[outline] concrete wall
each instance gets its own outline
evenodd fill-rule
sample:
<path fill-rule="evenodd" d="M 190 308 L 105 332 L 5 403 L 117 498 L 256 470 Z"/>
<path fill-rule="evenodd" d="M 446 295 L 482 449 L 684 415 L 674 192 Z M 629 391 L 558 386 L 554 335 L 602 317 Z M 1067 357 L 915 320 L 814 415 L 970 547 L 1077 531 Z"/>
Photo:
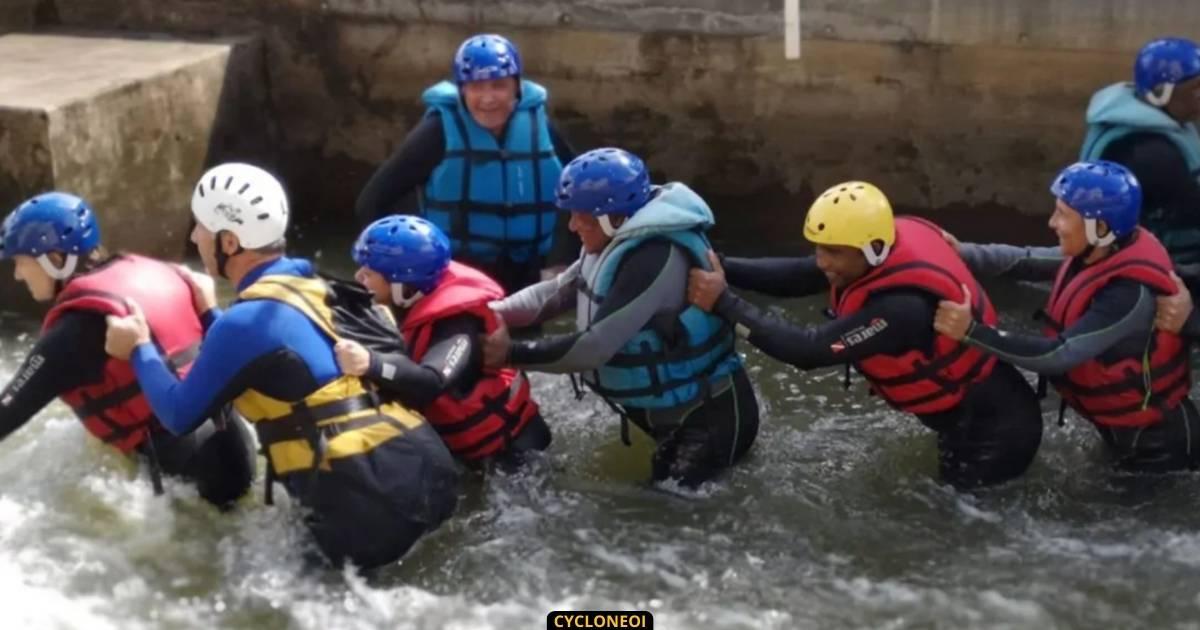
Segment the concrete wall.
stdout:
<path fill-rule="evenodd" d="M 0 5 L 0 34 L 15 31 L 26 31 L 33 28 L 35 20 L 35 10 L 38 0 L 4 0 Z"/>
<path fill-rule="evenodd" d="M 252 136 L 266 91 L 249 87 L 262 85 L 261 49 L 252 38 L 203 43 L 35 34 L 0 35 L 0 206 L 5 214 L 24 199 L 50 189 L 70 191 L 87 199 L 100 215 L 103 243 L 109 248 L 179 259 L 184 254 L 191 223 L 189 207 L 192 188 L 210 160 L 227 156 L 222 151 L 240 155 L 261 152 L 262 136 Z M 23 289 L 15 288 L 7 271 L 0 275 L 0 310 L 29 305 Z M 254 120 L 246 120 L 247 112 L 258 113 Z"/>
<path fill-rule="evenodd" d="M 1129 77 L 1133 52 L 1147 39 L 1169 33 L 1200 37 L 1200 15 L 1193 0 L 802 0 L 803 54 L 797 61 L 783 59 L 782 0 L 516 0 L 506 3 L 478 0 L 55 0 L 55 10 L 64 25 L 194 33 L 260 32 L 265 42 L 271 119 L 278 124 L 276 163 L 286 176 L 302 217 L 342 220 L 363 181 L 420 116 L 420 89 L 445 75 L 456 45 L 471 32 L 497 29 L 519 43 L 531 77 L 550 86 L 555 119 L 579 149 L 617 143 L 644 154 L 661 177 L 685 179 L 720 201 L 719 218 L 747 230 L 801 217 L 813 193 L 848 177 L 879 182 L 899 206 L 933 210 L 1004 209 L 1043 214 L 1049 207 L 1045 191 L 1050 175 L 1073 158 L 1082 133 L 1082 111 L 1095 88 Z"/>

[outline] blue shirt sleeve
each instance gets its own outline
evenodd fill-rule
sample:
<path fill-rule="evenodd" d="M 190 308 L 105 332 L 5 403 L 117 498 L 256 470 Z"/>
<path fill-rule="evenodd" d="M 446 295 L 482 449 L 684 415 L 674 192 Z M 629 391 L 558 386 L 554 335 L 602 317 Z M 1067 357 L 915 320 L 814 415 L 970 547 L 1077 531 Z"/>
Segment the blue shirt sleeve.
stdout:
<path fill-rule="evenodd" d="M 201 346 L 199 355 L 185 378 L 181 380 L 171 371 L 153 344 L 142 344 L 136 348 L 130 359 L 144 394 L 158 419 L 172 433 L 185 434 L 199 425 L 218 408 L 241 394 L 260 378 L 269 379 L 271 374 L 253 373 L 260 359 L 281 351 L 290 351 L 300 356 L 317 383 L 327 382 L 339 374 L 331 344 L 302 313 L 284 304 L 267 300 L 236 303 L 212 324 Z"/>

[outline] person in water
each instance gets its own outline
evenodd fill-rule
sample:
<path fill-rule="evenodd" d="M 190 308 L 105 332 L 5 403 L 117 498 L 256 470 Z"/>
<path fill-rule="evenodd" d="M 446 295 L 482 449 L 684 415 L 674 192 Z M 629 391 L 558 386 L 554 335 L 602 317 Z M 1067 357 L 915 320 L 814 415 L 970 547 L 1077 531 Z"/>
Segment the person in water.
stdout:
<path fill-rule="evenodd" d="M 685 303 L 688 267 L 707 264 L 705 232 L 714 224 L 708 204 L 682 182 L 651 186 L 648 170 L 641 158 L 621 149 L 603 147 L 578 156 L 564 169 L 557 188 L 557 206 L 570 214 L 570 227 L 584 243 L 580 258 L 559 276 L 492 303 L 492 307 L 513 328 L 535 324 L 575 308 L 577 333 L 512 342 L 503 327 L 490 335 L 485 346 L 485 366 L 512 365 L 535 371 L 577 374 L 622 417 L 622 437 L 628 442 L 628 422 L 632 422 L 654 439 L 653 480 L 674 480 L 684 487 L 694 487 L 741 461 L 755 441 L 759 420 L 758 402 L 734 343 L 733 330 L 718 318 Z"/>
<path fill-rule="evenodd" d="M 1106 160 L 1116 162 L 1129 169 L 1141 184 L 1143 205 L 1139 220 L 1164 246 L 1176 265 L 1200 268 L 1200 137 L 1194 123 L 1200 115 L 1200 44 L 1181 38 L 1160 38 L 1149 42 L 1139 50 L 1134 64 L 1132 82 L 1120 82 L 1101 89 L 1092 98 L 1086 112 L 1087 133 L 1080 151 L 1080 161 Z M 1197 275 L 1194 270 L 1184 276 Z"/>
<path fill-rule="evenodd" d="M 101 229 L 95 212 L 85 200 L 66 192 L 49 192 L 30 198 L 7 216 L 0 228 L 0 259 L 14 261 L 14 275 L 38 302 L 50 303 L 38 341 L 0 394 L 0 439 L 22 427 L 56 397 L 70 407 L 89 433 L 125 455 L 146 461 L 156 492 L 162 492 L 162 475 L 176 476 L 193 483 L 204 500 L 225 508 L 247 492 L 254 477 L 254 444 L 243 422 L 224 405 L 207 408 L 190 429 L 177 435 L 166 430 L 150 406 L 127 360 L 109 357 L 105 352 L 106 316 L 128 314 L 127 299 L 142 303 L 151 340 L 166 356 L 164 370 L 183 376 L 191 369 L 204 327 L 212 321 L 198 305 L 204 280 L 179 267 L 134 254 L 108 256 L 101 244 Z"/>
<path fill-rule="evenodd" d="M 1200 456 L 1200 418 L 1188 394 L 1191 385 L 1187 340 L 1168 330 L 1156 329 L 1156 296 L 1177 293 L 1177 278 L 1171 275 L 1172 261 L 1166 249 L 1149 230 L 1138 226 L 1143 191 L 1132 171 L 1112 161 L 1074 163 L 1061 171 L 1050 188 L 1057 201 L 1048 225 L 1057 234 L 1064 257 L 1045 308 L 1040 313 L 1044 326 L 1041 336 L 999 329 L 994 322 L 980 322 L 956 296 L 940 303 L 935 326 L 939 333 L 1049 378 L 1067 405 L 1094 425 L 1121 469 L 1136 472 L 1163 472 L 1193 468 Z M 1173 327 L 1159 318 L 1159 326 Z"/>
<path fill-rule="evenodd" d="M 426 90 L 422 98 L 428 109 L 423 119 L 408 135 L 392 156 L 374 173 L 359 195 L 356 211 L 363 224 L 393 213 L 413 190 L 418 192 L 420 214 L 450 236 L 454 259 L 484 271 L 510 293 L 561 271 L 579 248 L 554 206 L 554 188 L 563 167 L 575 154 L 550 120 L 547 108 L 548 92 L 544 87 L 523 77 L 522 60 L 515 44 L 498 34 L 479 34 L 464 40 L 453 59 L 452 80 L 442 81 Z"/>
<path fill-rule="evenodd" d="M 267 501 L 276 479 L 307 511 L 306 522 L 323 554 L 335 565 L 348 561 L 365 570 L 398 561 L 422 535 L 438 527 L 455 509 L 457 472 L 452 458 L 433 428 L 420 415 L 399 403 L 383 400 L 360 378 L 339 371 L 333 346 L 343 338 L 369 339 L 361 330 L 376 330 L 375 337 L 399 339 L 392 321 L 381 322 L 369 293 L 356 284 L 331 281 L 317 275 L 309 261 L 285 256 L 289 207 L 283 187 L 271 174 L 250 164 L 230 163 L 213 167 L 196 185 L 191 206 L 197 225 L 191 233 L 207 271 L 235 284 L 239 297 L 223 314 L 215 309 L 215 296 L 207 294 L 202 308 L 212 319 L 191 370 L 182 378 L 171 370 L 135 301 L 130 316 L 109 319 L 108 343 L 110 355 L 128 356 L 151 409 L 171 433 L 187 433 L 212 410 L 230 402 L 254 427 L 268 463 Z"/>
<path fill-rule="evenodd" d="M 408 352 L 378 353 L 353 340 L 340 340 L 335 347 L 340 367 L 345 374 L 364 377 L 409 406 L 420 411 L 439 433 L 453 455 L 474 468 L 493 461 L 508 469 L 520 463 L 528 453 L 547 449 L 551 440 L 550 430 L 540 413 L 525 375 L 511 368 L 484 369 L 481 338 L 503 324 L 487 303 L 504 297 L 504 291 L 494 279 L 467 265 L 451 260 L 449 239 L 437 226 L 420 217 L 399 215 L 376 220 L 361 233 L 351 251 L 359 268 L 354 277 L 371 292 L 377 303 L 391 308 L 398 319 Z"/>
<path fill-rule="evenodd" d="M 804 237 L 817 246 L 815 258 L 719 258 L 710 251 L 711 269 L 692 269 L 687 298 L 693 304 L 726 320 L 748 341 L 773 358 L 805 370 L 838 365 L 854 366 L 869 381 L 872 390 L 893 408 L 914 415 L 937 435 L 941 479 L 963 489 L 1002 483 L 1022 475 L 1036 455 L 1042 437 L 1042 417 L 1035 392 L 1013 366 L 935 332 L 932 326 L 939 300 L 961 298 L 964 285 L 972 290 L 970 309 L 981 321 L 996 322 L 991 302 L 935 224 L 912 217 L 895 217 L 885 193 L 867 182 L 851 181 L 831 187 L 816 199 L 805 218 Z M 731 292 L 729 285 L 783 297 L 800 297 L 830 291 L 832 322 L 817 326 L 799 326 L 772 316 Z"/>

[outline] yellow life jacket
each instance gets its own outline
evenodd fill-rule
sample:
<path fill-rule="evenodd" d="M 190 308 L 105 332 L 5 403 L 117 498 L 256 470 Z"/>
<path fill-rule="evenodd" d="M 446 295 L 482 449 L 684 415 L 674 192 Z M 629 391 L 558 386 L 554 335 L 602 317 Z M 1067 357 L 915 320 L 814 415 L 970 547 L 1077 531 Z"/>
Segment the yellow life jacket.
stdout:
<path fill-rule="evenodd" d="M 328 460 L 361 455 L 388 441 L 420 427 L 425 421 L 420 415 L 395 402 L 382 403 L 359 377 L 341 375 L 299 401 L 280 401 L 250 388 L 234 400 L 234 406 L 245 418 L 253 423 L 274 474 L 280 476 L 299 471 L 329 470 Z M 331 294 L 326 280 L 285 275 L 266 275 L 238 294 L 238 300 L 270 299 L 288 304 L 307 316 L 333 343 L 343 338 L 328 299 Z M 320 462 L 314 462 L 316 453 L 321 455 Z"/>

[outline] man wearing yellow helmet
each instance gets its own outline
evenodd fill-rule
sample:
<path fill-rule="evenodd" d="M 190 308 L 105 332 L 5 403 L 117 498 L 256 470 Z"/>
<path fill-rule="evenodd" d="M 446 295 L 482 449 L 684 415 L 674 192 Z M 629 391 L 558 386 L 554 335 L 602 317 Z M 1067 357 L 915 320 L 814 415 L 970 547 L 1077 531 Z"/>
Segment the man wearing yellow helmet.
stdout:
<path fill-rule="evenodd" d="M 1040 444 L 1043 423 L 1035 392 L 1014 367 L 936 333 L 932 326 L 939 299 L 962 300 L 962 286 L 971 287 L 974 313 L 982 321 L 995 321 L 996 314 L 987 296 L 936 225 L 914 217 L 894 217 L 888 199 L 877 187 L 865 182 L 845 182 L 827 190 L 813 204 L 805 220 L 804 236 L 816 246 L 816 258 L 779 261 L 726 259 L 729 278 L 737 287 L 762 287 L 777 296 L 807 295 L 829 288 L 835 321 L 819 326 L 801 327 L 768 315 L 729 291 L 721 262 L 712 252 L 713 271 L 691 270 L 688 301 L 731 322 L 739 334 L 772 357 L 804 370 L 842 364 L 853 365 L 870 381 L 872 390 L 895 409 L 915 414 L 938 435 L 940 476 L 959 488 L 996 484 L 1018 476 L 1028 468 Z M 785 290 L 783 278 L 808 278 Z"/>

